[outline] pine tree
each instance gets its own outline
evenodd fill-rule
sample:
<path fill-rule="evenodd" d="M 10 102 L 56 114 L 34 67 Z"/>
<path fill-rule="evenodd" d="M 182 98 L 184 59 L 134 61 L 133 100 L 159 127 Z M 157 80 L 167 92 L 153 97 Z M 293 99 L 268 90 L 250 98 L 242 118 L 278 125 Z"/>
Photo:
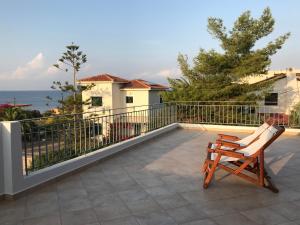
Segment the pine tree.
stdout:
<path fill-rule="evenodd" d="M 271 56 L 275 54 L 283 45 L 290 35 L 290 33 L 285 34 L 268 43 L 265 47 L 257 49 L 255 45 L 257 41 L 269 35 L 274 29 L 275 20 L 272 16 L 270 9 L 266 7 L 259 19 L 254 19 L 249 11 L 242 13 L 235 22 L 232 29 L 228 31 L 221 18 L 208 18 L 208 23 L 207 28 L 212 37 L 219 41 L 223 52 L 218 52 L 214 50 L 208 50 L 200 49 L 199 53 L 193 60 L 193 67 L 189 65 L 187 56 L 179 53 L 178 60 L 182 74 L 181 79 L 168 79 L 172 91 L 164 93 L 164 101 L 209 101 L 214 100 L 218 101 L 229 100 L 254 100 L 258 99 L 270 88 L 271 82 L 265 82 L 258 84 L 251 85 L 242 81 L 244 77 L 261 74 L 265 74 L 268 70 L 271 63 Z"/>

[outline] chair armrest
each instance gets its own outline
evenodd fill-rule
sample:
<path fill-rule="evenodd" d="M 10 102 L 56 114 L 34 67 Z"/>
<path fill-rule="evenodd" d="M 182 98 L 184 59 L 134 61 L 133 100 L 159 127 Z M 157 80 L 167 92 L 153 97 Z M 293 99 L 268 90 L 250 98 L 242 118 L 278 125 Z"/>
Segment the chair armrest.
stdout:
<path fill-rule="evenodd" d="M 245 147 L 243 146 L 242 146 L 239 144 L 232 142 L 224 140 L 217 140 L 216 143 L 222 145 L 220 146 L 228 147 L 236 149 L 241 149 Z"/>
<path fill-rule="evenodd" d="M 225 140 L 237 141 L 241 139 L 240 138 L 236 136 L 223 134 L 218 134 L 218 135 L 217 139 L 219 140 L 223 139 L 222 140 L 226 139 Z"/>
<path fill-rule="evenodd" d="M 237 158 L 246 158 L 244 154 L 242 153 L 235 152 L 234 150 L 230 150 L 214 149 L 208 149 L 209 152 L 214 153 L 218 153 L 216 154 L 220 153 L 223 156 L 225 156 Z"/>

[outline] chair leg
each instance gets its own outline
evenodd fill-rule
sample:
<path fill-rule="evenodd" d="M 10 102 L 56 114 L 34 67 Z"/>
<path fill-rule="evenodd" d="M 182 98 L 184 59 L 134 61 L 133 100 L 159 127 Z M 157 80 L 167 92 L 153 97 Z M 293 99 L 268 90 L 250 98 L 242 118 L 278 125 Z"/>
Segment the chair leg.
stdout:
<path fill-rule="evenodd" d="M 210 169 L 210 165 L 211 164 L 207 163 L 207 167 L 205 171 L 204 170 L 204 174 L 203 177 L 204 175 L 203 180 L 203 187 L 204 189 L 208 188 L 208 184 L 205 182 L 207 178 L 208 174 L 208 172 Z"/>
<path fill-rule="evenodd" d="M 211 154 L 208 150 L 207 153 L 206 159 L 202 167 L 202 172 L 204 173 L 203 176 L 203 187 L 205 190 L 208 186 L 209 185 L 205 183 L 206 179 L 207 179 L 208 173 L 210 169 L 210 164 Z M 212 143 L 208 143 L 208 148 L 210 148 L 211 144 Z"/>
<path fill-rule="evenodd" d="M 207 172 L 209 163 L 208 162 L 206 159 L 203 165 L 201 170 L 202 172 L 203 173 Z"/>
<path fill-rule="evenodd" d="M 213 163 L 208 162 L 208 166 L 207 170 L 204 175 L 204 180 L 203 187 L 204 189 L 208 188 L 209 185 L 213 177 L 213 175 L 216 169 L 221 158 L 221 154 L 218 154 L 214 161 L 213 162 Z"/>
<path fill-rule="evenodd" d="M 203 184 L 203 188 L 206 189 L 208 188 L 210 181 L 211 183 L 212 176 L 208 177 L 208 176 L 211 172 L 211 163 L 208 162 L 207 164 L 207 168 L 205 172 L 204 171 Z"/>
<path fill-rule="evenodd" d="M 269 177 L 266 170 L 264 171 L 265 175 L 265 180 L 264 187 L 270 190 L 275 193 L 278 193 L 279 191 L 279 190 L 271 180 L 271 179 L 270 175 Z"/>
<path fill-rule="evenodd" d="M 259 156 L 259 185 L 263 187 L 264 185 L 264 171 L 265 173 L 264 164 L 264 155 L 263 151 L 260 151 Z"/>
<path fill-rule="evenodd" d="M 259 181 L 260 186 L 264 187 L 270 190 L 275 193 L 278 193 L 279 191 L 279 190 L 273 183 L 270 176 L 268 176 L 267 172 L 264 166 L 264 156 L 262 151 L 259 156 L 259 163 L 257 164 L 259 173 L 258 175 Z"/>

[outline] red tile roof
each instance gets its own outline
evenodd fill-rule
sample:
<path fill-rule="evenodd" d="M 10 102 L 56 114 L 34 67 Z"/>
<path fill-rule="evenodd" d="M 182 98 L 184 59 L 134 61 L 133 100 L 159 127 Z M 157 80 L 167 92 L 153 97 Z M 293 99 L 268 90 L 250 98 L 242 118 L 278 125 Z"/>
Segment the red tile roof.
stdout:
<path fill-rule="evenodd" d="M 155 89 L 164 90 L 169 88 L 167 87 L 159 84 L 155 84 L 144 80 L 138 79 L 137 80 L 133 80 L 129 81 L 129 83 L 124 84 L 123 89 Z"/>
<path fill-rule="evenodd" d="M 125 83 L 129 82 L 128 80 L 115 76 L 108 74 L 101 74 L 93 76 L 80 79 L 79 81 L 105 81 L 120 82 Z"/>
<path fill-rule="evenodd" d="M 128 80 L 115 76 L 113 76 L 109 74 L 102 74 L 94 76 L 93 76 L 80 79 L 79 81 L 87 82 L 100 81 L 107 81 L 124 83 L 125 84 L 121 87 L 124 89 L 149 89 L 160 90 L 164 90 L 168 89 L 168 87 L 158 84 L 153 83 L 140 79 L 132 80 Z"/>

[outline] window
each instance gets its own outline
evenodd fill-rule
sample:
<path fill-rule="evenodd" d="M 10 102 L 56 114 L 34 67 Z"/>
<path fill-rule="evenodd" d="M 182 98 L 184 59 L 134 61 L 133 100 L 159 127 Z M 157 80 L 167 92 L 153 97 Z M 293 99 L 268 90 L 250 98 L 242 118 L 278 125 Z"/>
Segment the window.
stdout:
<path fill-rule="evenodd" d="M 160 98 L 160 103 L 163 103 L 163 99 L 161 95 Z"/>
<path fill-rule="evenodd" d="M 265 105 L 276 106 L 278 105 L 278 93 L 270 93 L 266 96 L 265 97 Z"/>
<path fill-rule="evenodd" d="M 102 98 L 103 97 L 97 97 L 99 96 L 95 97 L 91 97 L 91 100 L 92 106 L 102 106 L 103 105 Z"/>
<path fill-rule="evenodd" d="M 133 96 L 126 96 L 126 103 L 133 103 Z"/>
<path fill-rule="evenodd" d="M 103 132 L 102 125 L 101 123 L 96 123 L 92 124 L 92 123 L 86 128 L 86 132 L 88 136 L 89 134 L 92 138 L 93 135 L 93 137 L 98 135 L 102 135 L 102 130 Z"/>

